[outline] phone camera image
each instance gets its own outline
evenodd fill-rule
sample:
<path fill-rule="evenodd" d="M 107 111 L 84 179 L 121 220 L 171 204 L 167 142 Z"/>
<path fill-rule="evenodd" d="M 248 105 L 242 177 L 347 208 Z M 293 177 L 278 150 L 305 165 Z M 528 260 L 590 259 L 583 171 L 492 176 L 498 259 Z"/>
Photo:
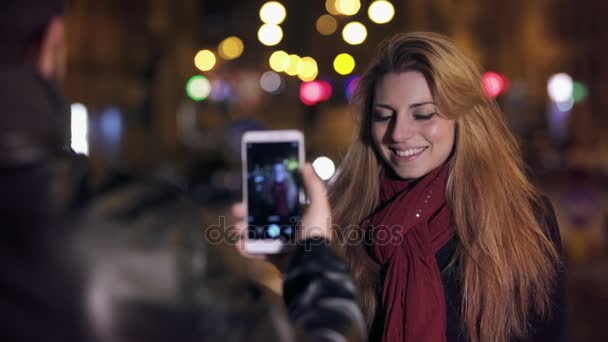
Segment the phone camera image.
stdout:
<path fill-rule="evenodd" d="M 247 144 L 247 183 L 248 223 L 249 227 L 248 234 L 248 239 L 277 239 L 290 240 L 294 237 L 297 225 L 301 216 L 300 198 L 301 186 L 298 142 L 258 142 Z"/>

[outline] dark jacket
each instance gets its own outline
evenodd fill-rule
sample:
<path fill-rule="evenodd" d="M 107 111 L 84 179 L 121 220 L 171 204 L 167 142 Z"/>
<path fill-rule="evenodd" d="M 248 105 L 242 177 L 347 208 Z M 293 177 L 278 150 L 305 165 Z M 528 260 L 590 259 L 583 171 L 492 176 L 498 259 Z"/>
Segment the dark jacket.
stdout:
<path fill-rule="evenodd" d="M 287 269 L 284 286 L 285 306 L 268 291 L 247 278 L 244 261 L 231 246 L 206 239 L 197 208 L 185 197 L 173 188 L 117 175 L 98 177 L 90 171 L 87 161 L 66 152 L 62 123 L 65 118 L 60 94 L 30 68 L 0 70 L 0 152 L 0 219 L 3 236 L 0 243 L 0 341 L 254 341 L 363 340 L 366 334 L 362 315 L 354 300 L 354 286 L 345 266 L 327 247 L 323 240 L 309 240 L 297 248 Z M 29 126 L 27 120 L 39 120 Z"/>

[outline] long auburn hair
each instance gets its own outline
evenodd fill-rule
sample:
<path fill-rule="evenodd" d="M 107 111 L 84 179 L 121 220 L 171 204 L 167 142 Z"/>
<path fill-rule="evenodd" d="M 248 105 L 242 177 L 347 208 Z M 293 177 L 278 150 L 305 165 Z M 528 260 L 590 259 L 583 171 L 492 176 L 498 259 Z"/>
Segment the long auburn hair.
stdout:
<path fill-rule="evenodd" d="M 525 337 L 527 333 L 527 321 L 531 312 L 546 317 L 550 312 L 550 293 L 554 283 L 559 265 L 559 257 L 550 239 L 545 223 L 537 217 L 536 208 L 542 208 L 540 194 L 528 179 L 516 140 L 508 128 L 495 101 L 484 95 L 479 67 L 467 57 L 446 37 L 435 33 L 416 32 L 396 35 L 383 42 L 371 64 L 359 81 L 355 100 L 357 133 L 329 189 L 329 194 L 338 241 L 337 247 L 348 263 L 359 287 L 361 300 L 370 326 L 377 312 L 378 294 L 381 280 L 380 267 L 369 255 L 365 244 L 352 242 L 365 240 L 359 224 L 374 211 L 379 201 L 380 176 L 384 166 L 371 139 L 372 114 L 371 110 L 375 85 L 385 74 L 412 71 L 421 72 L 426 78 L 442 116 L 456 121 L 456 134 L 454 150 L 448 161 L 449 173 L 446 190 L 446 198 L 452 210 L 458 246 L 449 267 L 456 267 L 462 284 L 462 328 L 469 341 L 507 341 L 514 337 Z"/>

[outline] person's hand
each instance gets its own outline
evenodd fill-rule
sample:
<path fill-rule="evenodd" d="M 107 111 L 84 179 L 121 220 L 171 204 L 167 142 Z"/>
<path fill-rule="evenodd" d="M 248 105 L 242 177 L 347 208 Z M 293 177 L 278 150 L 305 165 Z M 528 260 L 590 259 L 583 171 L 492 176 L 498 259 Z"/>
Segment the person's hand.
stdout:
<path fill-rule="evenodd" d="M 310 163 L 307 163 L 302 170 L 302 178 L 305 192 L 309 201 L 309 205 L 305 208 L 301 223 L 298 229 L 297 239 L 300 241 L 310 238 L 316 237 L 320 238 L 331 239 L 331 212 L 324 183 L 315 172 Z M 273 255 L 249 254 L 244 249 L 244 241 L 241 237 L 236 244 L 237 249 L 242 255 L 252 258 L 266 260 L 274 264 L 277 268 L 281 269 L 283 258 Z M 242 237 L 246 234 L 246 224 L 244 220 L 244 207 L 242 203 L 236 203 L 232 208 L 232 214 L 238 222 L 235 226 L 236 228 L 236 233 Z"/>
<path fill-rule="evenodd" d="M 302 219 L 301 225 L 298 231 L 298 239 L 303 240 L 314 237 L 318 237 L 330 240 L 332 235 L 331 228 L 331 210 L 328 199 L 325 185 L 314 170 L 311 164 L 307 163 L 302 171 L 302 177 L 305 192 L 310 203 L 305 210 Z"/>

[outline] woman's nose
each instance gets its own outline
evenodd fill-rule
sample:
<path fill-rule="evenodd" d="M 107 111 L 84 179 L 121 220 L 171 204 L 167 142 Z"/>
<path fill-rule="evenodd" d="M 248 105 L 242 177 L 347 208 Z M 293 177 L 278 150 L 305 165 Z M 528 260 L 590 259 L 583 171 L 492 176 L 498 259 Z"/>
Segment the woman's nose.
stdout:
<path fill-rule="evenodd" d="M 413 122 L 404 117 L 398 116 L 396 120 L 393 123 L 390 133 L 390 138 L 395 142 L 400 142 L 405 141 L 413 135 L 414 131 L 414 127 Z"/>

